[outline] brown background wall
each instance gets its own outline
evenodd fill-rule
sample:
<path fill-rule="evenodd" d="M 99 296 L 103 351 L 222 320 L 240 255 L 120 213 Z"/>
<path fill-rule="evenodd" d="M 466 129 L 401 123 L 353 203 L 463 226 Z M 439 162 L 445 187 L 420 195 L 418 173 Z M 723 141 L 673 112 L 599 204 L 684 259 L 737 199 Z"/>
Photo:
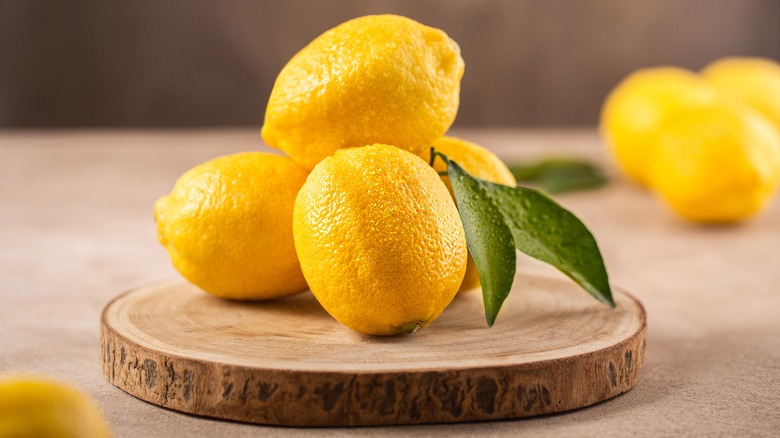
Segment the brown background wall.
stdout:
<path fill-rule="evenodd" d="M 596 123 L 600 103 L 611 87 L 631 70 L 644 66 L 674 64 L 696 69 L 723 55 L 756 55 L 780 59 L 780 0 L 459 0 L 375 1 L 343 0 L 241 1 L 193 0 L 73 1 L 0 0 L 0 127 L 65 126 L 180 126 L 259 125 L 276 74 L 293 54 L 321 32 L 350 18 L 371 13 L 399 13 L 444 30 L 460 43 L 466 64 L 458 125 L 556 125 Z"/>

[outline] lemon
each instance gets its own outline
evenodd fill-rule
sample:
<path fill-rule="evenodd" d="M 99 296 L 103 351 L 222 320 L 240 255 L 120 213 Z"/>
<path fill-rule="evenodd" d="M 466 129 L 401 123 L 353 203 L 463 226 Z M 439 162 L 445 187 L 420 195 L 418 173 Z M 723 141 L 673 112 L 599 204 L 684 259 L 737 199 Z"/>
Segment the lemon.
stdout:
<path fill-rule="evenodd" d="M 60 383 L 36 377 L 7 376 L 0 379 L 0 438 L 46 437 L 59 438 L 73 438 L 90 437 L 99 438 L 111 436 L 109 429 L 101 413 L 85 394 Z"/>
<path fill-rule="evenodd" d="M 463 169 L 473 176 L 491 182 L 511 186 L 516 186 L 516 181 L 512 173 L 502 161 L 494 154 L 488 150 L 474 143 L 454 137 L 445 136 L 436 140 L 432 145 L 436 151 L 441 152 L 453 161 L 457 162 Z M 464 279 L 460 287 L 460 292 L 478 287 L 481 283 L 472 257 L 469 255 Z M 442 160 L 434 160 L 434 169 L 438 172 L 446 172 L 446 166 Z M 443 175 L 442 179 L 453 197 L 452 188 L 448 176 Z M 426 162 L 430 162 L 430 148 L 420 155 Z"/>
<path fill-rule="evenodd" d="M 268 145 L 282 150 L 296 162 L 310 170 L 320 161 L 340 148 L 357 147 L 375 143 L 388 143 L 418 154 L 447 131 L 455 118 L 459 104 L 460 81 L 465 69 L 458 45 L 441 30 L 425 26 L 408 18 L 392 15 L 377 15 L 353 19 L 325 32 L 294 56 L 282 70 L 277 78 L 267 105 L 262 136 Z"/>
<path fill-rule="evenodd" d="M 385 335 L 414 331 L 431 323 L 453 299 L 464 276 L 467 254 L 464 230 L 454 203 L 436 171 L 419 157 L 393 146 L 377 144 L 369 146 L 341 150 L 317 165 L 298 194 L 294 212 L 294 240 L 303 271 L 312 292 L 328 313 L 347 327 L 364 334 Z"/>
<path fill-rule="evenodd" d="M 741 101 L 759 111 L 773 122 L 780 129 L 780 64 L 768 59 L 756 58 L 725 58 L 712 63 L 701 72 L 704 78 L 717 89 L 728 95 Z"/>
<path fill-rule="evenodd" d="M 693 221 L 705 223 L 726 223 L 740 221 L 762 210 L 767 204 L 780 182 L 780 138 L 774 126 L 764 117 L 750 108 L 724 104 L 711 108 L 692 111 L 669 123 L 660 137 L 650 166 L 652 170 L 650 176 L 651 184 L 660 195 L 680 216 Z"/>
<path fill-rule="evenodd" d="M 260 152 L 246 152 L 217 158 L 193 168 L 180 177 L 171 193 L 156 202 L 154 209 L 159 241 L 167 249 L 173 265 L 185 278 L 205 291 L 224 298 L 251 300 L 276 298 L 305 290 L 306 286 L 295 252 L 292 231 L 292 215 L 295 198 L 309 173 L 288 158 Z"/>
<path fill-rule="evenodd" d="M 678 117 L 682 113 L 698 108 L 704 108 L 717 104 L 721 99 L 718 92 L 697 75 L 687 70 L 674 67 L 659 67 L 638 70 L 627 77 L 609 94 L 603 107 L 600 120 L 600 130 L 605 141 L 617 162 L 631 179 L 642 185 L 647 185 L 647 164 L 658 135 L 670 121 Z"/>

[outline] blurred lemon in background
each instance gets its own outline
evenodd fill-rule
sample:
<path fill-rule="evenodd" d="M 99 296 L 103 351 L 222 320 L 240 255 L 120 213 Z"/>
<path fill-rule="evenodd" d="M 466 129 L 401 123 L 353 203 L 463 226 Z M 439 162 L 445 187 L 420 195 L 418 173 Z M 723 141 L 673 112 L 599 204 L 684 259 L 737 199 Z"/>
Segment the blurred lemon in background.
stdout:
<path fill-rule="evenodd" d="M 296 201 L 294 213 L 294 238 L 303 271 L 313 294 L 329 314 L 348 327 L 363 334 L 388 335 L 414 331 L 431 323 L 455 297 L 465 272 L 467 255 L 465 233 L 455 204 L 436 171 L 418 156 L 393 146 L 377 144 L 369 146 L 340 150 L 316 166 L 301 189 Z"/>
<path fill-rule="evenodd" d="M 780 180 L 780 137 L 771 122 L 750 108 L 725 104 L 709 108 L 695 110 L 677 115 L 675 119 L 667 122 L 654 149 L 654 153 L 649 165 L 651 185 L 668 204 L 681 216 L 689 220 L 706 223 L 726 223 L 739 221 L 752 215 L 763 209 L 776 189 Z"/>
<path fill-rule="evenodd" d="M 80 438 L 87 437 L 101 438 L 111 436 L 109 429 L 101 413 L 85 394 L 64 384 L 36 377 L 24 377 L 11 376 L 0 378 L 0 438 L 50 437 L 55 438 Z"/>
<path fill-rule="evenodd" d="M 727 223 L 741 221 L 763 210 L 777 189 L 780 178 L 780 130 L 771 120 L 780 120 L 780 67 L 772 61 L 752 58 L 727 58 L 713 62 L 700 75 L 675 67 L 663 67 L 644 69 L 631 74 L 610 93 L 603 107 L 600 128 L 605 141 L 622 169 L 634 180 L 652 189 L 682 218 L 703 223 Z"/>
<path fill-rule="evenodd" d="M 513 175 L 506 165 L 494 154 L 488 150 L 474 143 L 454 137 L 445 136 L 436 140 L 432 145 L 435 150 L 442 153 L 452 160 L 456 162 L 472 176 L 491 182 L 511 186 L 516 186 L 516 181 Z M 476 288 L 481 284 L 473 259 L 469 254 L 467 262 L 466 274 L 460 287 L 460 291 Z M 434 160 L 434 169 L 439 173 L 448 171 L 442 160 Z M 441 177 L 454 200 L 453 190 L 447 175 Z M 420 155 L 426 162 L 430 162 L 430 148 Z"/>
<path fill-rule="evenodd" d="M 600 120 L 600 130 L 605 141 L 622 170 L 633 180 L 642 185 L 647 185 L 647 168 L 652 149 L 656 143 L 659 132 L 664 129 L 665 125 L 682 113 L 698 108 L 705 108 L 717 103 L 720 99 L 719 93 L 696 74 L 685 69 L 674 67 L 659 67 L 638 70 L 627 77 L 609 94 L 603 107 Z"/>
<path fill-rule="evenodd" d="M 702 72 L 703 77 L 714 87 L 725 94 L 742 102 L 754 108 L 768 118 L 780 129 L 780 64 L 767 59 L 757 58 L 725 58 L 716 61 L 707 66 Z"/>
<path fill-rule="evenodd" d="M 408 18 L 392 15 L 357 17 L 322 34 L 292 58 L 278 76 L 269 99 L 262 131 L 263 139 L 271 146 L 282 150 L 296 162 L 310 170 L 320 161 L 340 148 L 357 147 L 377 143 L 391 144 L 417 154 L 446 132 L 455 119 L 459 105 L 460 81 L 465 67 L 458 45 L 441 30 L 425 26 Z"/>
<path fill-rule="evenodd" d="M 205 291 L 224 298 L 253 300 L 275 298 L 306 290 L 306 285 L 295 251 L 292 232 L 292 217 L 295 198 L 309 173 L 288 158 L 260 152 L 247 152 L 217 158 L 192 168 L 178 179 L 170 195 L 158 199 L 154 207 L 159 241 L 167 250 L 174 266 L 185 278 Z"/>

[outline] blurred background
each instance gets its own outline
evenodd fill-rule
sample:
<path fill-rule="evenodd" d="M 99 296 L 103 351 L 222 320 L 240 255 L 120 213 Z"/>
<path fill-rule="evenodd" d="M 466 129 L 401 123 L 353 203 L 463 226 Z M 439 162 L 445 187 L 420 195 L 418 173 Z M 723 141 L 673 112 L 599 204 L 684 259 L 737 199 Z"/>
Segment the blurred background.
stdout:
<path fill-rule="evenodd" d="M 418 0 L 414 1 L 306 0 L 271 1 L 261 0 L 73 0 L 65 2 L 46 0 L 0 0 L 0 127 L 171 127 L 260 125 L 274 79 L 287 60 L 320 33 L 348 19 L 367 14 L 397 13 L 444 30 L 460 44 L 466 67 L 457 126 L 550 126 L 595 124 L 603 98 L 620 79 L 638 67 L 670 64 L 698 69 L 716 58 L 729 55 L 748 55 L 780 59 L 780 1 L 772 0 Z"/>

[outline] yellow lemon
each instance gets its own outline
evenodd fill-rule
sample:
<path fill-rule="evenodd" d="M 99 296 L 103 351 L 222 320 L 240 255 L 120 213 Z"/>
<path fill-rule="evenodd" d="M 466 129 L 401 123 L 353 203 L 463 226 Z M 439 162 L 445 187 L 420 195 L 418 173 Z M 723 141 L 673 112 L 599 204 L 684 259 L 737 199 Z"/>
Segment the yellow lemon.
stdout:
<path fill-rule="evenodd" d="M 154 210 L 159 240 L 168 251 L 173 265 L 185 278 L 205 291 L 224 298 L 252 300 L 276 298 L 305 290 L 306 286 L 295 252 L 292 231 L 292 215 L 295 198 L 307 175 L 306 171 L 286 157 L 258 152 L 247 152 L 217 158 L 193 168 L 180 177 L 171 193 L 156 202 Z"/>
<path fill-rule="evenodd" d="M 438 151 L 457 163 L 472 176 L 491 182 L 511 186 L 516 186 L 516 181 L 512 173 L 502 161 L 494 154 L 488 150 L 474 143 L 454 137 L 444 136 L 435 141 L 432 146 Z M 460 287 L 461 291 L 472 289 L 480 286 L 480 279 L 473 260 L 469 254 L 465 277 Z M 438 172 L 446 172 L 446 166 L 442 160 L 434 160 L 434 169 Z M 422 159 L 430 163 L 430 148 L 421 154 Z M 445 174 L 442 178 L 452 196 L 452 189 L 448 178 Z"/>
<path fill-rule="evenodd" d="M 728 95 L 741 101 L 759 111 L 773 122 L 780 129 L 780 64 L 769 59 L 755 58 L 725 58 L 712 63 L 701 72 L 704 78 L 717 89 Z"/>
<path fill-rule="evenodd" d="M 464 68 L 459 48 L 443 31 L 423 25 L 408 18 L 392 15 L 377 15 L 354 19 L 324 33 L 295 55 L 278 75 L 266 109 L 262 137 L 270 146 L 280 149 L 302 166 L 311 169 L 320 161 L 340 148 L 357 147 L 375 143 L 388 143 L 418 154 L 447 131 L 455 118 L 459 104 L 460 82 Z"/>
<path fill-rule="evenodd" d="M 680 216 L 693 221 L 705 223 L 726 223 L 739 221 L 758 212 L 768 203 L 780 180 L 780 138 L 774 126 L 763 116 L 751 109 L 732 105 L 722 105 L 712 108 L 692 111 L 669 123 L 659 139 L 651 165 L 651 184 L 660 195 Z"/>
<path fill-rule="evenodd" d="M 467 252 L 464 230 L 454 203 L 436 171 L 419 157 L 393 146 L 377 144 L 369 146 L 340 150 L 316 166 L 299 192 L 294 209 L 294 237 L 303 272 L 315 297 L 332 316 L 347 327 L 364 334 L 387 335 L 414 331 L 431 323 L 453 299 L 464 276 Z"/>
<path fill-rule="evenodd" d="M 639 70 L 628 76 L 608 95 L 601 113 L 600 130 L 615 159 L 629 177 L 641 185 L 647 185 L 647 164 L 658 135 L 668 122 L 693 109 L 711 106 L 718 103 L 721 98 L 718 92 L 711 87 L 699 76 L 687 70 L 674 67 L 658 67 Z"/>
<path fill-rule="evenodd" d="M 45 379 L 34 377 L 9 376 L 0 379 L 0 438 L 40 437 L 63 438 L 77 438 L 88 437 L 101 438 L 111 436 L 109 429 L 101 413 L 85 394 L 63 384 Z"/>

